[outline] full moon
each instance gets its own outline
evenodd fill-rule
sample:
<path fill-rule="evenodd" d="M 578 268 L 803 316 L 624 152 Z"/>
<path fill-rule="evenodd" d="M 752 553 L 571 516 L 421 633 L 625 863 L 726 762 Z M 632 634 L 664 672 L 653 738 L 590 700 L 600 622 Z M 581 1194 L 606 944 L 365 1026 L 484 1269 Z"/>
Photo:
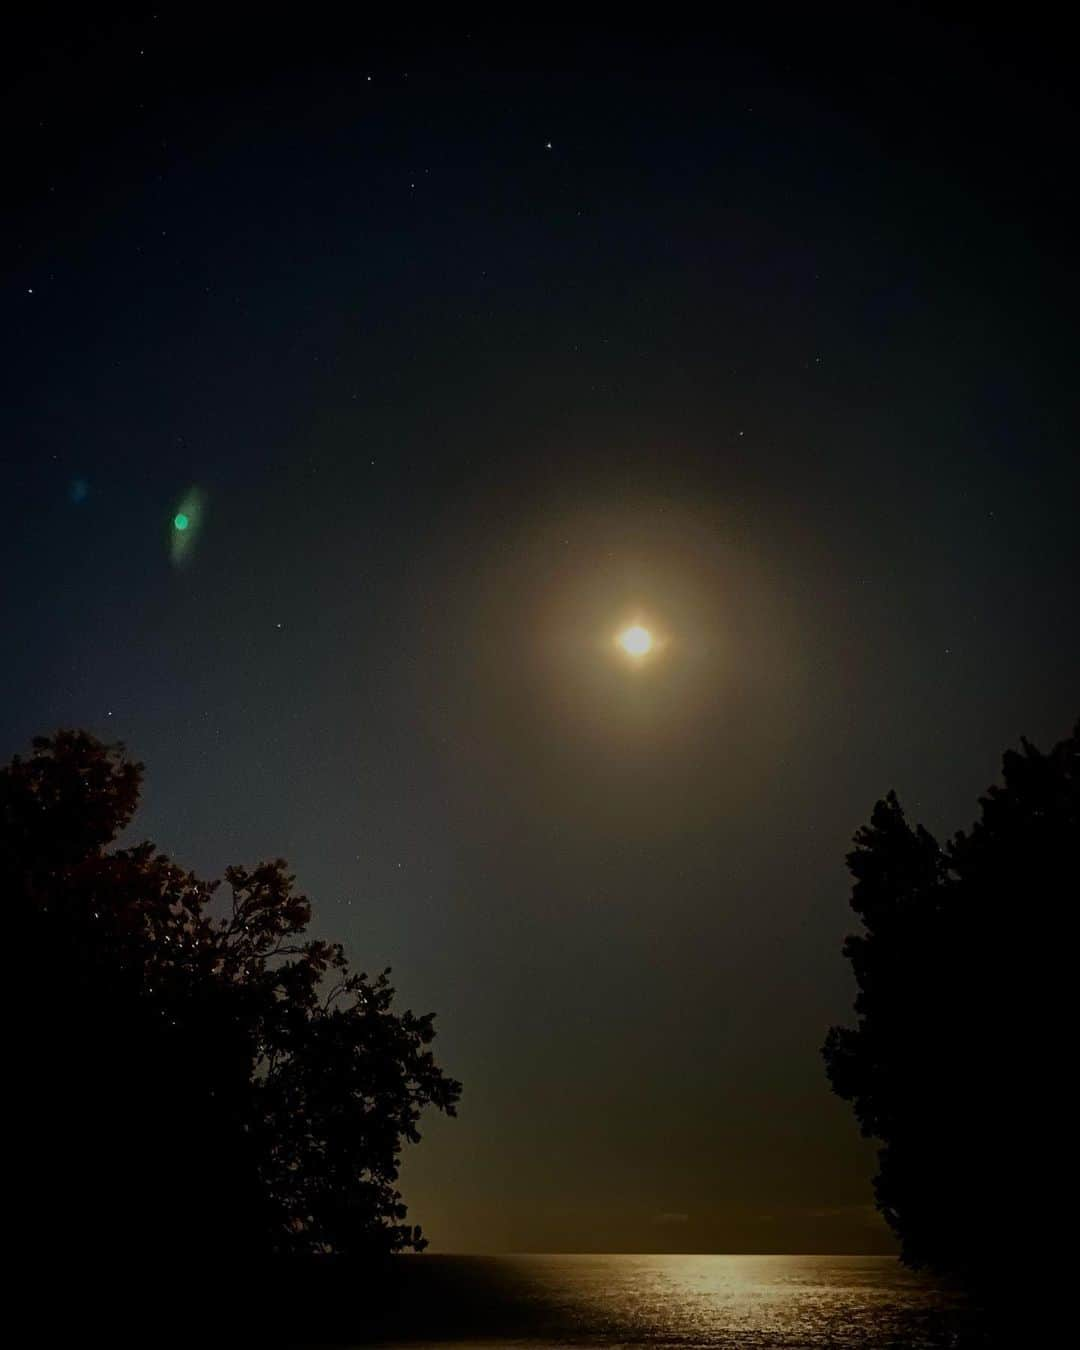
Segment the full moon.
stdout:
<path fill-rule="evenodd" d="M 646 655 L 653 648 L 653 637 L 647 629 L 639 625 L 633 625 L 621 633 L 617 639 L 618 643 L 627 654 L 637 657 Z"/>

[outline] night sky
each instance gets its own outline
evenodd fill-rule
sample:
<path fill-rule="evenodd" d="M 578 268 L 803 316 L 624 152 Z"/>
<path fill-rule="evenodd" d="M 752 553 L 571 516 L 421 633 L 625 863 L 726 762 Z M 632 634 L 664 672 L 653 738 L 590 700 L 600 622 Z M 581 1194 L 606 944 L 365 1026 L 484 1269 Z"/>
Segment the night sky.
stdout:
<path fill-rule="evenodd" d="M 891 1251 L 868 1192 L 874 1154 L 826 1083 L 818 1051 L 829 1023 L 847 1018 L 854 990 L 839 944 L 852 926 L 843 854 L 877 798 L 894 786 L 910 814 L 943 835 L 969 823 L 1006 747 L 1025 734 L 1046 748 L 1074 724 L 1080 680 L 1074 137 L 1064 39 L 1031 16 L 1025 29 L 930 24 L 887 9 L 794 23 L 779 11 L 722 31 L 607 35 L 537 22 L 535 30 L 381 32 L 297 10 L 298 30 L 239 21 L 210 26 L 181 7 L 71 30 L 58 14 L 8 33 L 5 78 L 1 755 L 62 724 L 123 740 L 148 769 L 137 832 L 201 873 L 284 854 L 315 903 L 315 926 L 370 972 L 390 963 L 405 1004 L 438 1012 L 440 1062 L 465 1085 L 459 1120 L 433 1119 L 403 1176 L 410 1213 L 440 1250 Z M 614 633 L 638 618 L 665 642 L 636 666 L 614 648 Z"/>

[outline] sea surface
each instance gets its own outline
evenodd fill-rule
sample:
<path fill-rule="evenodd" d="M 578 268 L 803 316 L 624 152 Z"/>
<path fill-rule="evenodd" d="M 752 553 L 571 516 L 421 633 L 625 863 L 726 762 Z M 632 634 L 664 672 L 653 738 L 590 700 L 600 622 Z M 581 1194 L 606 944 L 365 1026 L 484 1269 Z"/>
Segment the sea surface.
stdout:
<path fill-rule="evenodd" d="M 595 1255 L 546 1255 L 475 1257 L 425 1255 L 402 1262 L 404 1276 L 377 1320 L 357 1327 L 356 1343 L 401 1346 L 514 1347 L 518 1350 L 575 1350 L 579 1347 L 753 1347 L 757 1350 L 815 1350 L 819 1347 L 905 1348 L 981 1345 L 956 1295 L 903 1269 L 894 1258 L 869 1256 Z"/>

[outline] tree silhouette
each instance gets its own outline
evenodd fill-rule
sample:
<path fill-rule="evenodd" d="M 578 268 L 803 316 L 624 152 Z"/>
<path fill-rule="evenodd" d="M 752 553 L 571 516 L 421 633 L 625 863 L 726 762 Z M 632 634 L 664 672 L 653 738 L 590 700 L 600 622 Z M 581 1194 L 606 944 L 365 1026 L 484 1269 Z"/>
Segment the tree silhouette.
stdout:
<path fill-rule="evenodd" d="M 1080 832 L 1080 726 L 1046 755 L 1026 741 L 1003 756 L 1003 782 L 980 799 L 980 819 L 942 848 L 922 826 L 910 827 L 894 792 L 876 805 L 869 825 L 859 830 L 847 862 L 854 879 L 851 902 L 865 929 L 843 945 L 857 980 L 856 1026 L 831 1028 L 823 1051 L 832 1088 L 852 1103 L 863 1134 L 881 1141 L 875 1191 L 878 1207 L 898 1237 L 903 1261 L 989 1286 L 1015 1258 L 1015 1241 L 1038 1232 L 1039 1215 L 1056 1185 L 1040 1099 L 1060 1074 L 1063 961 L 1053 951 L 1053 932 L 1078 894 Z"/>
<path fill-rule="evenodd" d="M 395 1011 L 388 970 L 373 978 L 350 970 L 341 947 L 305 936 L 312 909 L 281 861 L 227 869 L 223 885 L 203 882 L 145 843 L 114 847 L 137 807 L 143 767 L 82 731 L 63 731 L 33 741 L 33 753 L 0 769 L 0 885 L 7 905 L 11 982 L 22 1021 L 9 1038 L 18 1176 L 7 1211 L 27 1249 L 68 1250 L 81 1261 L 118 1252 L 129 1265 L 144 1251 L 163 1269 L 189 1263 L 193 1252 L 239 1259 L 333 1252 L 372 1257 L 426 1245 L 419 1227 L 409 1225 L 396 1182 L 402 1145 L 419 1140 L 417 1122 L 425 1105 L 453 1114 L 461 1086 L 444 1075 L 432 1057 L 433 1017 Z"/>

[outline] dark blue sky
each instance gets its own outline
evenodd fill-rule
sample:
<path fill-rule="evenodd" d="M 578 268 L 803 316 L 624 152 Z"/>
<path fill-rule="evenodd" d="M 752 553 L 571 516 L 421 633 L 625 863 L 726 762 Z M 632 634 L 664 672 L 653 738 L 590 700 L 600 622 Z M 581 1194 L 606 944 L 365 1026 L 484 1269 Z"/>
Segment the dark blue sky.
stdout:
<path fill-rule="evenodd" d="M 413 1215 L 443 1249 L 861 1250 L 888 1247 L 867 1205 L 872 1156 L 824 1080 L 817 1048 L 853 996 L 838 946 L 850 925 L 843 854 L 877 798 L 894 786 L 912 815 L 943 834 L 968 823 L 1005 747 L 1025 734 L 1044 746 L 1066 733 L 1077 713 L 1076 219 L 1067 174 L 1075 122 L 1053 33 L 931 24 L 885 9 L 869 21 L 785 22 L 780 11 L 734 33 L 427 32 L 421 39 L 308 18 L 298 30 L 216 26 L 164 7 L 126 23 L 15 32 L 4 121 L 16 143 L 5 211 L 2 594 L 4 755 L 62 723 L 124 740 L 149 770 L 139 830 L 201 872 L 284 853 L 315 902 L 315 925 L 369 969 L 392 963 L 404 1000 L 439 1012 L 441 1060 L 466 1085 L 460 1120 L 435 1122 L 404 1176 Z M 635 672 L 614 658 L 610 636 L 630 615 L 644 614 L 671 639 L 661 658 Z M 194 491 L 199 502 L 182 567 L 170 560 L 170 519 Z"/>

